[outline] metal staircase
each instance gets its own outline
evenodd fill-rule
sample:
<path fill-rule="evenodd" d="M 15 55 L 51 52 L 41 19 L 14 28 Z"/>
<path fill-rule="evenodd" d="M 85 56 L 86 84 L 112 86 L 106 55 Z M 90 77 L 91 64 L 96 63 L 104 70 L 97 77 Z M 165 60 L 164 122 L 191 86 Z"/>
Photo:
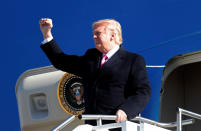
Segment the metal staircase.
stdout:
<path fill-rule="evenodd" d="M 127 121 L 119 123 L 114 123 L 102 125 L 102 120 L 115 120 L 116 118 L 116 116 L 110 115 L 80 115 L 77 117 L 81 120 L 96 120 L 97 122 L 97 126 L 93 126 L 91 130 L 92 131 L 99 131 L 117 128 L 121 128 L 122 131 L 149 131 L 153 130 L 156 131 L 171 131 L 171 127 L 172 128 L 176 127 L 176 131 L 182 131 L 182 126 L 187 125 L 193 124 L 194 123 L 194 119 L 192 119 L 182 120 L 182 115 L 185 115 L 190 117 L 193 118 L 201 120 L 201 115 L 200 115 L 196 113 L 179 108 L 178 107 L 177 114 L 177 121 L 175 122 L 163 123 L 154 121 L 146 118 L 140 117 L 136 117 L 130 121 Z M 72 116 L 66 120 L 59 125 L 51 131 L 61 131 L 64 127 L 69 125 L 70 123 L 76 119 L 76 117 L 74 116 Z"/>

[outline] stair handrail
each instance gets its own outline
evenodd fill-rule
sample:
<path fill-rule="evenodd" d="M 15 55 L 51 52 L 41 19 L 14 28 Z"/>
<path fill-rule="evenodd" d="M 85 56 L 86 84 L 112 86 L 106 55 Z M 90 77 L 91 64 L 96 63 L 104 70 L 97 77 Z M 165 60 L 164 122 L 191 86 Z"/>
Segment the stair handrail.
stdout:
<path fill-rule="evenodd" d="M 177 119 L 176 117 L 177 121 L 177 131 L 182 131 L 182 124 L 181 124 L 183 120 L 182 119 L 182 115 L 185 115 L 190 117 L 193 118 L 201 120 L 201 115 L 187 110 L 181 108 L 177 108 Z"/>
<path fill-rule="evenodd" d="M 142 117 L 137 116 L 137 117 L 134 118 L 129 121 L 143 123 L 145 123 L 153 125 L 164 128 L 169 128 L 176 127 L 178 126 L 178 122 L 170 122 L 166 123 L 158 122 Z M 101 126 L 102 124 L 102 120 L 115 120 L 116 118 L 116 116 L 114 115 L 91 115 L 83 114 L 85 115 L 80 115 L 77 117 L 81 120 L 96 120 L 97 122 L 97 126 Z M 55 128 L 51 131 L 59 131 L 61 130 L 66 126 L 76 119 L 76 118 L 74 115 L 68 118 L 60 124 Z M 187 125 L 192 124 L 194 123 L 194 119 L 186 119 L 188 120 L 184 120 L 180 121 L 182 125 Z M 180 129 L 179 131 L 181 131 Z"/>

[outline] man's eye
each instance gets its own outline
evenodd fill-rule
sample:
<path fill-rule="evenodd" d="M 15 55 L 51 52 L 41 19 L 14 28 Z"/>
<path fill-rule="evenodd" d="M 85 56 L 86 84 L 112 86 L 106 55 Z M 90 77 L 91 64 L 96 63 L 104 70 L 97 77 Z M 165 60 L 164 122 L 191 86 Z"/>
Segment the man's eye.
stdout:
<path fill-rule="evenodd" d="M 100 35 L 102 33 L 100 32 L 96 32 L 96 35 Z"/>

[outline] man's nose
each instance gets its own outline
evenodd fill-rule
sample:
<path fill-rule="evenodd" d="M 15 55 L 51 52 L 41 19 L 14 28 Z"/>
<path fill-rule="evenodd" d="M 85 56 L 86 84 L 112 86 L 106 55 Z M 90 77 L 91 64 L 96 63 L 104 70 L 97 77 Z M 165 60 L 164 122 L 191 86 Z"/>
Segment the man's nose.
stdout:
<path fill-rule="evenodd" d="M 94 34 L 93 37 L 95 40 L 97 37 L 97 35 Z"/>

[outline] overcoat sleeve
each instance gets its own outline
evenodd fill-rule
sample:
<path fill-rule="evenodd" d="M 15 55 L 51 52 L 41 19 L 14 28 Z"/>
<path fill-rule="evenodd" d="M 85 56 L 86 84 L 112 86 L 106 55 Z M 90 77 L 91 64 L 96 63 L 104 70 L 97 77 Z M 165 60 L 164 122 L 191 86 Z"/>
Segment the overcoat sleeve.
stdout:
<path fill-rule="evenodd" d="M 128 81 L 128 82 L 125 94 L 128 96 L 126 101 L 118 108 L 121 109 L 127 114 L 129 120 L 130 119 L 131 119 L 138 115 L 144 108 L 148 102 L 150 98 L 151 94 L 151 90 L 147 74 L 145 60 L 144 62 L 144 58 L 139 55 L 137 55 L 137 58 L 133 61 L 129 76 Z"/>
<path fill-rule="evenodd" d="M 60 70 L 71 73 L 78 76 L 82 76 L 82 71 L 81 71 L 83 66 L 84 56 L 68 55 L 63 52 L 59 47 L 55 40 L 54 39 L 49 42 L 40 46 L 47 56 L 54 67 Z"/>

